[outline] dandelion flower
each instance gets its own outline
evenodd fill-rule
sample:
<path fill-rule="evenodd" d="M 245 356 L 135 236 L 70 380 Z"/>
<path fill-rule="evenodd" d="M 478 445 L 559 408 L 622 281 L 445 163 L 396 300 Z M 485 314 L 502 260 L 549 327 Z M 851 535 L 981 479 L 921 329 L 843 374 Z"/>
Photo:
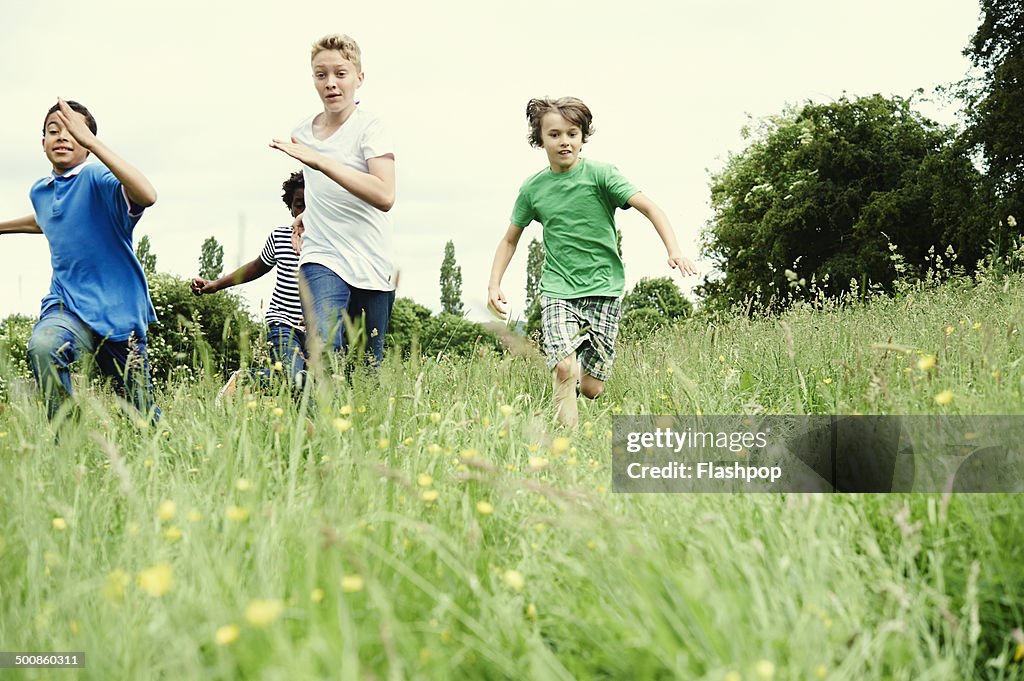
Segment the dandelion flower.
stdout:
<path fill-rule="evenodd" d="M 133 521 L 126 524 L 126 531 L 129 536 L 135 536 L 139 534 L 140 528 L 139 524 Z"/>
<path fill-rule="evenodd" d="M 365 413 L 367 409 L 368 408 L 364 405 L 359 405 L 357 409 L 358 413 Z"/>
<path fill-rule="evenodd" d="M 427 502 L 431 502 L 436 501 L 439 497 L 439 492 L 436 490 L 424 490 L 420 495 L 422 500 Z"/>
<path fill-rule="evenodd" d="M 945 332 L 947 336 L 953 334 L 955 330 L 955 328 L 951 325 L 950 325 L 946 327 Z"/>
<path fill-rule="evenodd" d="M 528 618 L 532 620 L 537 620 L 538 612 L 535 604 L 531 602 L 528 605 L 526 609 L 526 614 Z"/>
<path fill-rule="evenodd" d="M 314 588 L 311 592 L 309 597 L 311 602 L 315 603 L 319 603 L 324 599 L 325 593 L 322 589 L 318 588 Z"/>
<path fill-rule="evenodd" d="M 283 416 L 284 412 L 283 408 L 279 407 L 274 407 L 271 413 L 274 417 L 278 417 Z"/>
<path fill-rule="evenodd" d="M 434 412 L 430 414 L 430 418 L 431 422 L 435 423 L 435 424 L 440 422 L 442 417 L 442 415 L 438 412 Z"/>
<path fill-rule="evenodd" d="M 1015 663 L 1020 662 L 1024 659 L 1024 642 L 1018 642 L 1016 646 L 1015 652 L 1013 658 Z"/>
<path fill-rule="evenodd" d="M 815 669 L 815 675 L 817 679 L 825 679 L 827 675 L 827 669 L 825 665 L 818 665 Z"/>
<path fill-rule="evenodd" d="M 515 413 L 515 409 L 510 405 L 504 404 L 499 407 L 499 411 L 503 416 L 508 417 Z"/>
<path fill-rule="evenodd" d="M 755 665 L 755 671 L 757 678 L 763 681 L 769 681 L 774 677 L 775 671 L 775 666 L 771 661 L 765 660 L 760 660 Z"/>
<path fill-rule="evenodd" d="M 353 593 L 361 591 L 365 585 L 365 580 L 361 575 L 355 574 L 350 575 L 345 575 L 341 578 L 340 583 L 341 590 L 345 593 Z"/>
<path fill-rule="evenodd" d="M 492 513 L 494 509 L 492 504 L 485 500 L 477 501 L 476 508 L 478 512 L 483 515 L 488 515 Z"/>
<path fill-rule="evenodd" d="M 533 456 L 535 457 L 529 457 L 528 461 L 528 465 L 531 470 L 540 470 L 547 467 L 549 464 L 548 459 L 541 457 Z"/>
<path fill-rule="evenodd" d="M 182 538 L 182 533 L 180 529 L 176 526 L 172 525 L 165 530 L 164 534 L 164 538 L 168 541 L 173 543 L 177 541 Z"/>
<path fill-rule="evenodd" d="M 473 448 L 469 448 L 461 451 L 460 453 L 460 457 L 467 460 L 476 458 L 479 453 L 477 449 Z"/>
<path fill-rule="evenodd" d="M 124 570 L 116 569 L 109 573 L 105 579 L 101 592 L 104 598 L 113 603 L 118 604 L 123 602 L 125 590 L 131 580 L 129 575 Z"/>
<path fill-rule="evenodd" d="M 981 322 L 974 322 L 971 328 L 977 330 L 975 329 L 979 329 L 982 325 Z"/>
<path fill-rule="evenodd" d="M 409 446 L 413 444 L 414 440 L 412 437 L 408 437 L 403 440 L 403 445 L 405 446 Z"/>
<path fill-rule="evenodd" d="M 248 623 L 254 627 L 263 628 L 271 624 L 278 619 L 283 611 L 283 605 L 280 600 L 272 599 L 257 599 L 249 603 L 245 610 L 245 618 Z"/>
<path fill-rule="evenodd" d="M 282 362 L 278 361 L 273 364 L 272 369 L 277 372 L 282 372 L 284 368 Z"/>
<path fill-rule="evenodd" d="M 920 357 L 917 363 L 917 368 L 922 371 L 926 371 L 932 369 L 936 363 L 936 356 L 929 354 L 927 354 Z"/>
<path fill-rule="evenodd" d="M 137 576 L 137 584 L 144 592 L 153 597 L 159 597 L 165 594 L 171 587 L 173 583 L 173 573 L 171 567 L 166 563 L 159 563 L 140 572 Z"/>
<path fill-rule="evenodd" d="M 353 410 L 352 406 L 350 404 L 346 404 L 341 407 L 340 412 L 341 416 L 348 416 L 352 414 Z"/>
<path fill-rule="evenodd" d="M 935 394 L 934 400 L 936 404 L 943 406 L 950 404 L 954 400 L 954 395 L 952 391 L 947 389 L 942 391 L 936 395 Z"/>
<path fill-rule="evenodd" d="M 824 383 L 827 384 L 827 385 L 832 383 L 833 381 L 834 380 L 830 377 L 825 377 L 823 380 Z"/>
<path fill-rule="evenodd" d="M 428 487 L 433 483 L 433 479 L 430 475 L 425 473 L 420 473 L 417 479 L 417 484 L 422 487 Z"/>
<path fill-rule="evenodd" d="M 191 522 L 198 522 L 202 519 L 202 515 L 198 510 L 193 509 L 193 510 L 188 511 L 186 515 L 186 519 Z"/>
<path fill-rule="evenodd" d="M 738 672 L 734 671 L 730 671 L 724 676 L 724 681 L 742 681 L 742 677 Z"/>
<path fill-rule="evenodd" d="M 251 410 L 255 410 L 258 406 L 258 402 L 255 400 L 250 400 L 246 405 L 247 409 Z"/>
<path fill-rule="evenodd" d="M 506 584 L 515 591 L 521 591 L 525 585 L 525 580 L 522 574 L 516 570 L 510 569 L 504 572 L 503 578 Z"/>
<path fill-rule="evenodd" d="M 431 455 L 435 455 L 439 454 L 442 450 L 440 446 L 435 443 L 428 446 L 427 450 Z"/>
<path fill-rule="evenodd" d="M 353 426 L 350 420 L 342 418 L 335 418 L 332 423 L 334 428 L 340 433 L 344 433 L 349 430 Z"/>
<path fill-rule="evenodd" d="M 226 517 L 230 520 L 236 522 L 241 522 L 246 520 L 249 515 L 249 511 L 247 508 L 234 505 L 229 505 L 226 510 Z"/>
<path fill-rule="evenodd" d="M 378 447 L 381 449 L 385 449 L 389 447 L 390 442 L 387 437 L 381 437 L 378 442 Z"/>
<path fill-rule="evenodd" d="M 560 454 L 568 450 L 570 446 L 570 441 L 567 437 L 561 436 L 553 439 L 550 450 L 554 454 Z"/>
<path fill-rule="evenodd" d="M 67 524 L 66 520 L 62 517 L 57 516 L 52 519 L 52 528 L 58 531 L 63 531 L 67 529 Z"/>
<path fill-rule="evenodd" d="M 237 640 L 239 636 L 239 627 L 234 624 L 229 624 L 220 627 L 216 630 L 214 638 L 216 645 L 221 646 L 229 645 Z"/>

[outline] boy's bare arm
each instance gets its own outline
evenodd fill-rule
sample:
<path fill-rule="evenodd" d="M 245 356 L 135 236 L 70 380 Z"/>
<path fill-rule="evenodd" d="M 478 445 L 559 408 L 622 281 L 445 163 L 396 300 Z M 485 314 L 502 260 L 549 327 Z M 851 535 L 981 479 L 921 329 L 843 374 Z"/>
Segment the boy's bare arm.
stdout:
<path fill-rule="evenodd" d="M 79 144 L 89 150 L 108 168 L 121 183 L 129 200 L 133 203 L 143 208 L 151 206 L 156 202 L 157 196 L 155 188 L 140 171 L 115 153 L 95 136 L 80 116 L 73 115 L 73 111 L 63 99 L 58 98 L 59 107 L 56 113 L 61 122 Z"/>
<path fill-rule="evenodd" d="M 340 186 L 367 203 L 382 211 L 387 212 L 393 207 L 395 200 L 395 161 L 393 155 L 388 154 L 366 160 L 369 172 L 365 173 L 349 167 L 311 149 L 292 137 L 290 141 L 274 139 L 269 146 L 280 150 L 311 168 L 325 174 Z"/>
<path fill-rule="evenodd" d="M 628 204 L 638 210 L 651 222 L 666 248 L 668 256 L 668 264 L 674 269 L 678 269 L 683 276 L 699 274 L 693 262 L 683 256 L 680 250 L 671 224 L 666 214 L 651 200 L 639 191 L 628 200 Z"/>
<path fill-rule="evenodd" d="M 222 289 L 249 282 L 261 277 L 271 271 L 272 267 L 263 262 L 261 258 L 257 258 L 232 272 L 213 281 L 197 278 L 192 279 L 191 289 L 194 294 L 198 295 L 214 293 Z"/>
<path fill-rule="evenodd" d="M 42 230 L 35 221 L 34 214 L 18 218 L 0 222 L 0 233 L 15 233 L 42 234 Z"/>
<path fill-rule="evenodd" d="M 507 318 L 508 310 L 507 301 L 501 289 L 501 280 L 515 252 L 524 228 L 511 224 L 498 244 L 493 261 L 488 286 L 488 305 L 503 319 Z"/>

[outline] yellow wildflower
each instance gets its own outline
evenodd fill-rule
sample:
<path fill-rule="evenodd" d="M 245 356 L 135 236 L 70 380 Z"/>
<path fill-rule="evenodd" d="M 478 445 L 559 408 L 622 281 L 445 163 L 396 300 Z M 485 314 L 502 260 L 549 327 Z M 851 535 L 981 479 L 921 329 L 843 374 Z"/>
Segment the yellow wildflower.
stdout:
<path fill-rule="evenodd" d="M 570 440 L 566 437 L 555 437 L 550 447 L 552 454 L 560 454 L 568 450 L 570 446 Z"/>
<path fill-rule="evenodd" d="M 936 356 L 929 354 L 927 354 L 920 357 L 917 363 L 917 368 L 922 371 L 926 371 L 932 369 L 936 363 Z"/>
<path fill-rule="evenodd" d="M 116 604 L 123 603 L 125 589 L 130 583 L 130 576 L 124 571 L 119 569 L 115 569 L 108 574 L 101 590 L 102 595 L 108 600 Z"/>
<path fill-rule="evenodd" d="M 310 600 L 315 603 L 319 603 L 324 599 L 325 593 L 322 589 L 318 588 L 314 588 L 310 594 Z"/>
<path fill-rule="evenodd" d="M 172 543 L 179 540 L 182 536 L 181 530 L 176 526 L 172 525 L 165 530 L 164 534 L 164 538 L 168 541 Z"/>
<path fill-rule="evenodd" d="M 760 660 L 755 665 L 755 671 L 757 678 L 763 681 L 769 681 L 774 677 L 775 671 L 775 665 L 771 662 L 767 660 Z"/>
<path fill-rule="evenodd" d="M 222 646 L 229 645 L 237 640 L 239 635 L 239 627 L 234 624 L 230 624 L 219 627 L 216 631 L 214 639 L 217 646 Z"/>
<path fill-rule="evenodd" d="M 236 481 L 235 486 L 238 491 L 247 491 L 252 488 L 252 484 L 248 479 L 241 478 Z"/>
<path fill-rule="evenodd" d="M 936 404 L 943 406 L 950 404 L 954 400 L 954 395 L 952 391 L 947 389 L 942 391 L 936 395 L 935 394 L 934 400 Z"/>
<path fill-rule="evenodd" d="M 245 611 L 245 618 L 248 623 L 255 627 L 262 628 L 271 624 L 278 619 L 283 611 L 283 605 L 280 600 L 272 599 L 258 599 L 250 602 Z"/>
<path fill-rule="evenodd" d="M 522 574 L 516 570 L 510 569 L 504 572 L 503 578 L 506 584 L 515 591 L 521 591 L 525 585 L 525 580 Z"/>
<path fill-rule="evenodd" d="M 436 490 L 424 490 L 420 495 L 422 500 L 428 502 L 432 502 L 437 500 L 439 496 L 439 492 Z"/>
<path fill-rule="evenodd" d="M 483 515 L 488 515 L 492 513 L 494 509 L 492 504 L 485 500 L 481 500 L 476 504 L 476 508 L 479 513 Z"/>
<path fill-rule="evenodd" d="M 67 524 L 66 520 L 62 517 L 58 516 L 53 518 L 51 522 L 53 529 L 59 531 L 63 531 L 67 529 Z"/>
<path fill-rule="evenodd" d="M 140 572 L 137 576 L 137 584 L 144 592 L 153 597 L 159 597 L 165 594 L 171 587 L 173 583 L 173 573 L 171 567 L 166 563 L 159 563 Z"/>
<path fill-rule="evenodd" d="M 421 473 L 417 479 L 417 484 L 422 487 L 428 487 L 433 483 L 433 479 L 430 475 L 425 473 Z"/>
<path fill-rule="evenodd" d="M 365 579 L 360 575 L 354 574 L 352 575 L 346 575 L 341 578 L 340 583 L 341 590 L 345 593 L 353 593 L 361 591 L 365 585 Z"/>
<path fill-rule="evenodd" d="M 244 521 L 248 518 L 249 512 L 248 508 L 231 505 L 226 508 L 226 516 L 230 521 L 240 522 Z"/>

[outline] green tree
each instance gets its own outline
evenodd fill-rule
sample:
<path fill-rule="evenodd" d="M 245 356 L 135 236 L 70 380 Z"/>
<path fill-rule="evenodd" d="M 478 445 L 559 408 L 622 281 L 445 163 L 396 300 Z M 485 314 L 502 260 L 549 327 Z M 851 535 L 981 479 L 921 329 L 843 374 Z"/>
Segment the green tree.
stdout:
<path fill-rule="evenodd" d="M 852 279 L 889 288 L 897 276 L 889 245 L 896 247 L 906 269 L 900 276 L 919 276 L 927 265 L 930 247 L 941 253 L 951 246 L 962 263 L 973 264 L 984 254 L 991 231 L 980 190 L 981 178 L 964 146 L 956 141 L 953 129 L 941 126 L 914 111 L 908 98 L 872 96 L 820 105 L 812 103 L 760 121 L 754 130 L 743 130 L 750 143 L 744 151 L 729 158 L 723 170 L 712 177 L 711 198 L 713 214 L 704 231 L 704 252 L 724 276 L 708 280 L 697 290 L 712 308 L 752 299 L 767 307 L 808 295 L 812 286 L 830 296 L 848 291 Z"/>
<path fill-rule="evenodd" d="M 142 267 L 147 279 L 156 274 L 157 259 L 155 254 L 151 252 L 151 243 L 148 235 L 143 235 L 139 241 L 135 250 L 136 256 Z"/>
<path fill-rule="evenodd" d="M 395 350 L 408 357 L 412 349 L 415 341 L 420 338 L 424 324 L 431 318 L 431 311 L 426 307 L 417 303 L 410 298 L 400 297 L 395 300 L 388 326 L 387 343 L 389 349 Z"/>
<path fill-rule="evenodd" d="M 526 321 L 525 330 L 528 337 L 539 332 L 541 323 L 540 312 L 541 279 L 545 257 L 544 249 L 541 242 L 534 238 L 529 242 L 526 270 L 526 293 L 525 297 Z"/>
<path fill-rule="evenodd" d="M 443 312 L 458 316 L 463 316 L 462 289 L 462 279 L 461 268 L 456 264 L 454 246 L 453 241 L 449 240 L 446 244 L 444 258 L 441 265 L 440 274 L 441 303 Z"/>
<path fill-rule="evenodd" d="M 199 262 L 199 277 L 208 280 L 214 280 L 220 277 L 223 270 L 223 248 L 216 239 L 215 237 L 211 236 L 203 242 Z"/>
<path fill-rule="evenodd" d="M 635 285 L 631 291 L 624 296 L 622 303 L 623 314 L 619 330 L 621 337 L 625 340 L 637 340 L 645 338 L 655 331 L 692 315 L 692 304 L 682 293 L 672 278 L 665 276 L 651 279 L 644 278 Z"/>
<path fill-rule="evenodd" d="M 1000 218 L 1013 214 L 1019 219 L 1024 213 L 1024 104 L 1024 0 L 981 0 L 981 23 L 964 52 L 977 71 L 977 75 L 963 83 L 960 92 L 966 104 L 967 129 L 966 137 L 983 155 L 991 188 L 998 197 L 996 209 Z"/>

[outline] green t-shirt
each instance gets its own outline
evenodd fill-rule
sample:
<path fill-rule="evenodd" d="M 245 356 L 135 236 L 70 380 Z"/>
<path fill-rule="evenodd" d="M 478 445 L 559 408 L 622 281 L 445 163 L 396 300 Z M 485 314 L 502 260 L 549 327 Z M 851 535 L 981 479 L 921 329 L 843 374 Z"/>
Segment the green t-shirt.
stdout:
<path fill-rule="evenodd" d="M 613 165 L 581 158 L 576 167 L 565 173 L 557 174 L 546 168 L 526 180 L 521 188 L 512 213 L 511 224 L 524 228 L 535 220 L 542 224 L 545 258 L 541 281 L 541 293 L 549 297 L 565 299 L 587 296 L 622 296 L 624 289 L 624 266 L 618 253 L 614 215 L 616 208 L 628 208 L 628 200 L 639 191 Z"/>

